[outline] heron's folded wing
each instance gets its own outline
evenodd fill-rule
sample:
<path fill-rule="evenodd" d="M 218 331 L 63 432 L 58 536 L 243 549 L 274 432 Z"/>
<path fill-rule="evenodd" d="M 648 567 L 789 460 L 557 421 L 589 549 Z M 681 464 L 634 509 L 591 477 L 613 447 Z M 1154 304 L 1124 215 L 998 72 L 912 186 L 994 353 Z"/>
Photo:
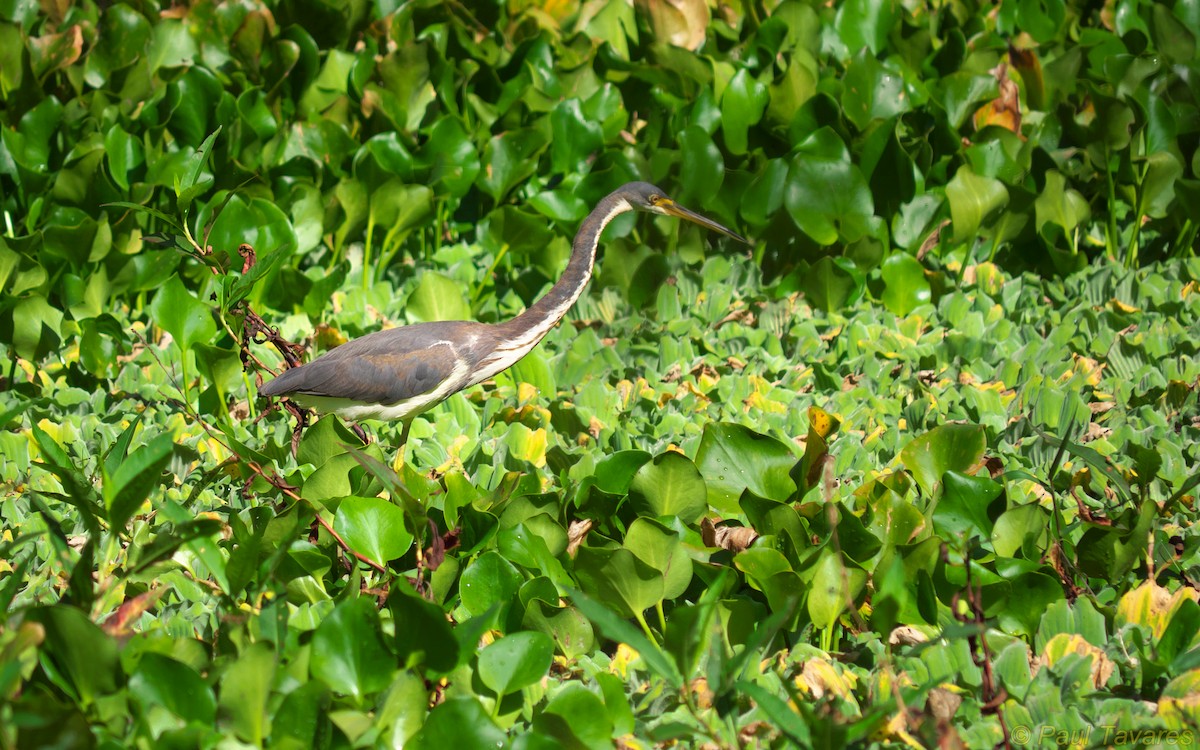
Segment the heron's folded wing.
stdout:
<path fill-rule="evenodd" d="M 376 351 L 351 357 L 322 357 L 306 365 L 286 371 L 260 389 L 261 394 L 271 396 L 295 393 L 322 397 L 346 399 L 365 404 L 393 404 L 425 394 L 433 390 L 454 372 L 457 359 L 450 346 L 435 346 L 428 349 L 395 353 Z"/>

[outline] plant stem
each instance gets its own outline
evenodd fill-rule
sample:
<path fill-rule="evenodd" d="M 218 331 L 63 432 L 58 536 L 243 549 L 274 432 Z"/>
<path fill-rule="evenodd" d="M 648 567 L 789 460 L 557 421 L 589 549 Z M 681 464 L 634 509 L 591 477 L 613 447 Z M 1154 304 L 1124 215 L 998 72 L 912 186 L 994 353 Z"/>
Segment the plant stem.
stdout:
<path fill-rule="evenodd" d="M 658 640 L 654 635 L 641 611 L 635 612 L 635 617 L 644 632 L 653 643 L 658 644 Z"/>

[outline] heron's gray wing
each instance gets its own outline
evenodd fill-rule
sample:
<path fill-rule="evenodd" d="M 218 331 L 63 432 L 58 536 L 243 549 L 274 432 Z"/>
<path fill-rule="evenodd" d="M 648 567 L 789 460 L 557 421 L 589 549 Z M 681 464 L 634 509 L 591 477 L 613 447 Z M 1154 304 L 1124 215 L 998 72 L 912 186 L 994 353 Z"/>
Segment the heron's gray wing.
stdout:
<path fill-rule="evenodd" d="M 259 393 L 270 396 L 296 394 L 346 399 L 361 403 L 378 404 L 394 404 L 432 391 L 453 373 L 458 358 L 453 348 L 445 343 L 424 349 L 413 349 L 401 352 L 390 352 L 381 347 L 370 347 L 356 354 L 336 356 L 347 344 L 308 364 L 288 370 L 262 387 Z"/>

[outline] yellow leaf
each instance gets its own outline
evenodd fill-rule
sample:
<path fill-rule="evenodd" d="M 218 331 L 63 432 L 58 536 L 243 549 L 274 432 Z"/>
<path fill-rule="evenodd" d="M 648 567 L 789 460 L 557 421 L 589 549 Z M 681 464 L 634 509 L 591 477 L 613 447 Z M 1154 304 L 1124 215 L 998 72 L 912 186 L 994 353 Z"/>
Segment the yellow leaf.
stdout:
<path fill-rule="evenodd" d="M 1094 688 L 1099 688 L 1106 684 L 1115 669 L 1114 663 L 1097 647 L 1086 641 L 1082 636 L 1077 634 L 1059 633 L 1050 639 L 1042 650 L 1041 662 L 1051 667 L 1072 653 L 1089 658 L 1091 662 L 1090 672 Z"/>
<path fill-rule="evenodd" d="M 1146 581 L 1137 588 L 1126 593 L 1118 604 L 1115 622 L 1117 628 L 1126 623 L 1140 624 L 1149 628 L 1156 640 L 1161 637 L 1175 613 L 1186 599 L 1200 602 L 1200 592 L 1189 588 L 1181 588 L 1172 595 L 1164 588 L 1151 581 Z"/>
<path fill-rule="evenodd" d="M 618 675 L 622 680 L 627 679 L 629 670 L 633 662 L 639 658 L 639 653 L 629 645 L 624 643 L 619 643 L 610 665 L 610 671 Z"/>
<path fill-rule="evenodd" d="M 857 677 L 851 673 L 840 673 L 834 665 L 823 659 L 811 659 L 805 662 L 801 675 L 795 679 L 795 684 L 801 691 L 818 699 L 823 698 L 827 692 L 847 700 L 853 700 L 852 692 L 857 682 Z"/>
<path fill-rule="evenodd" d="M 1196 727 L 1200 722 L 1200 669 L 1193 669 L 1171 680 L 1164 689 L 1158 704 L 1158 713 L 1169 729 L 1194 733 Z"/>

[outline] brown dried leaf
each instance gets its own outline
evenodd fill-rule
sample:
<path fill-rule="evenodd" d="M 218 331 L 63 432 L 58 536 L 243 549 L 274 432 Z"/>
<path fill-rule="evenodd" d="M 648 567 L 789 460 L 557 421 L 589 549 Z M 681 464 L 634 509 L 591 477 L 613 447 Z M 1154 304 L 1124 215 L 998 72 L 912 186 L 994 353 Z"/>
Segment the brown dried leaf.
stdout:
<path fill-rule="evenodd" d="M 587 535 L 594 525 L 593 521 L 589 519 L 571 521 L 568 530 L 568 542 L 567 553 L 569 557 L 574 558 L 579 547 L 583 542 Z"/>
<path fill-rule="evenodd" d="M 952 223 L 947 219 L 941 222 L 926 238 L 918 250 L 916 256 L 918 261 L 922 260 L 929 252 L 939 244 L 941 232 Z"/>
<path fill-rule="evenodd" d="M 929 640 L 925 633 L 911 626 L 904 625 L 896 627 L 889 635 L 888 639 L 889 645 L 902 645 L 911 646 L 926 642 Z"/>
<path fill-rule="evenodd" d="M 701 532 L 702 540 L 707 547 L 715 547 L 727 550 L 736 554 L 748 548 L 759 535 L 752 527 L 734 526 L 716 526 L 712 520 L 706 517 L 701 521 Z"/>
<path fill-rule="evenodd" d="M 102 628 L 106 634 L 113 637 L 133 634 L 129 626 L 156 604 L 159 598 L 167 591 L 167 587 L 158 587 L 127 600 L 119 606 L 117 610 L 104 621 Z"/>
<path fill-rule="evenodd" d="M 997 80 L 999 87 L 999 96 L 975 112 L 974 119 L 975 129 L 979 130 L 989 125 L 1000 126 L 1020 135 L 1021 121 L 1019 90 L 1016 84 L 1008 76 L 1006 63 L 1002 62 L 990 71 Z"/>

